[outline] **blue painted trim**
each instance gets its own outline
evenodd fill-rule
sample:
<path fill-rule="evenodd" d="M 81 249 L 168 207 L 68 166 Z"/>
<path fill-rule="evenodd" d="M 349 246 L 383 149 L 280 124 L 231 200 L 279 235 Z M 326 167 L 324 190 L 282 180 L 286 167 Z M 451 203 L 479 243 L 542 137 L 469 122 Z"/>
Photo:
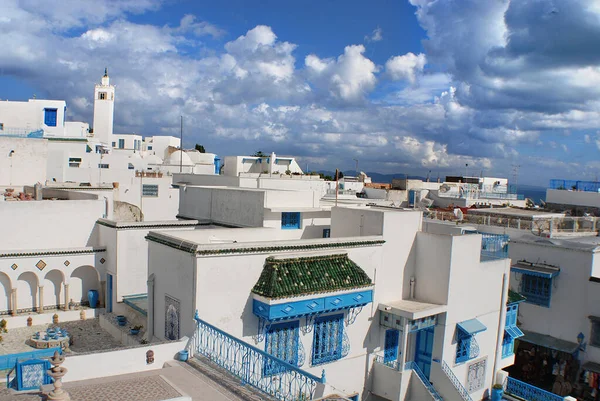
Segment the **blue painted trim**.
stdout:
<path fill-rule="evenodd" d="M 22 361 L 26 360 L 33 359 L 47 358 L 53 356 L 55 351 L 57 351 L 62 355 L 62 350 L 59 346 L 54 348 L 44 349 L 21 353 L 10 354 L 6 355 L 0 355 L 0 370 L 4 370 L 13 368 L 18 361 Z"/>
<path fill-rule="evenodd" d="M 511 272 L 514 273 L 518 273 L 533 276 L 541 277 L 551 279 L 559 275 L 560 271 L 557 271 L 552 273 L 548 273 L 519 268 L 517 267 L 511 267 Z"/>
<path fill-rule="evenodd" d="M 311 365 L 315 366 L 338 360 L 342 358 L 342 349 L 344 334 L 343 314 L 338 314 L 318 317 L 315 319 L 313 331 L 312 360 Z M 332 332 L 336 325 L 338 330 Z M 335 334 L 338 338 L 333 338 Z M 332 342 L 336 339 L 336 343 Z"/>
<path fill-rule="evenodd" d="M 321 297 L 317 297 L 310 299 L 270 305 L 256 299 L 253 300 L 253 313 L 259 317 L 272 321 L 295 318 L 351 308 L 365 305 L 373 302 L 373 290 L 365 290 L 349 293 Z"/>
<path fill-rule="evenodd" d="M 52 127 L 56 127 L 57 125 L 57 121 L 58 117 L 56 108 L 44 108 L 44 124 L 47 126 Z"/>

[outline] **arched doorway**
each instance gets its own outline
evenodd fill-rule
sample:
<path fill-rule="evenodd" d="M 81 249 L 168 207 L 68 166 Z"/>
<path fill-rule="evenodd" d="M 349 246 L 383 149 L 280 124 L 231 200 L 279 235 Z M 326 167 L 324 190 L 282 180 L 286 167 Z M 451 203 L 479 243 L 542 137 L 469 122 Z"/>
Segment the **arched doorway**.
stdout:
<path fill-rule="evenodd" d="M 38 278 L 33 272 L 25 272 L 18 277 L 17 284 L 17 308 L 20 310 L 37 310 L 38 294 Z"/>
<path fill-rule="evenodd" d="M 80 303 L 86 305 L 88 304 L 88 291 L 93 289 L 98 291 L 100 294 L 100 282 L 98 273 L 94 267 L 87 265 L 89 266 L 81 266 L 74 270 L 70 276 L 69 291 L 70 300 L 71 298 L 74 303 Z"/>
<path fill-rule="evenodd" d="M 54 308 L 60 308 L 60 306 L 65 304 L 64 295 L 63 289 L 64 277 L 63 273 L 59 270 L 50 270 L 45 276 L 43 282 L 44 290 L 43 288 L 44 299 L 43 297 L 44 307 L 51 309 Z"/>
<path fill-rule="evenodd" d="M 0 272 L 0 313 L 8 313 L 10 310 L 10 305 L 11 305 L 10 301 L 11 291 L 12 287 L 10 279 L 5 273 Z"/>

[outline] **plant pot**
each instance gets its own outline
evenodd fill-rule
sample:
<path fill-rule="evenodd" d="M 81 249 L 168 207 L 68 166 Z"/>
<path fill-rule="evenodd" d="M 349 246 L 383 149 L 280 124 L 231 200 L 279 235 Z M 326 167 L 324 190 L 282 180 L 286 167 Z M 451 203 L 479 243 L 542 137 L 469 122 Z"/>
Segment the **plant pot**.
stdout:
<path fill-rule="evenodd" d="M 503 389 L 492 388 L 491 397 L 491 401 L 502 401 L 503 393 Z"/>
<path fill-rule="evenodd" d="M 185 362 L 188 360 L 189 356 L 189 352 L 187 350 L 183 350 L 178 353 L 178 357 L 180 361 Z"/>
<path fill-rule="evenodd" d="M 132 329 L 130 329 L 130 333 L 131 335 L 135 335 L 139 334 L 140 330 Z"/>
<path fill-rule="evenodd" d="M 123 315 L 118 315 L 116 318 L 119 326 L 125 326 L 127 322 L 127 318 Z"/>
<path fill-rule="evenodd" d="M 89 306 L 92 308 L 96 308 L 98 305 L 99 296 L 98 291 L 92 289 L 88 291 L 88 296 Z"/>

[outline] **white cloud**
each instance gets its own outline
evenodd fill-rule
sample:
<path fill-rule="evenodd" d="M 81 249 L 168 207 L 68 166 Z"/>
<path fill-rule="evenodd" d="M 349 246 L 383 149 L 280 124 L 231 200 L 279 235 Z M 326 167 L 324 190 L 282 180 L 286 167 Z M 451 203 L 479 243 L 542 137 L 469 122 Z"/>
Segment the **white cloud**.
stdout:
<path fill-rule="evenodd" d="M 370 35 L 366 35 L 364 39 L 366 43 L 367 42 L 377 42 L 382 40 L 383 38 L 383 31 L 380 27 L 376 27 Z"/>
<path fill-rule="evenodd" d="M 416 55 L 411 52 L 404 55 L 392 57 L 386 62 L 385 67 L 387 74 L 394 80 L 405 79 L 414 84 L 418 75 L 422 73 L 427 60 L 425 54 Z"/>

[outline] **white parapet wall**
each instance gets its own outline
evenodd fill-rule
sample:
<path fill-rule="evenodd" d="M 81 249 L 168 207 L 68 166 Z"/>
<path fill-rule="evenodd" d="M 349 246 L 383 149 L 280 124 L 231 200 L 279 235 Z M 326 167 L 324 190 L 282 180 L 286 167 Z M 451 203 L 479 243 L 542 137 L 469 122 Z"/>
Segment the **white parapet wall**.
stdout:
<path fill-rule="evenodd" d="M 33 326 L 53 323 L 53 318 L 54 314 L 58 314 L 58 324 L 66 322 L 76 321 L 81 319 L 81 314 L 82 310 L 67 310 L 68 311 L 57 310 L 53 311 L 49 310 L 42 314 L 39 314 L 34 312 L 30 314 L 23 314 L 15 316 L 2 316 L 2 319 L 7 320 L 7 326 L 8 330 L 18 328 L 27 327 L 27 319 L 31 317 Z M 83 310 L 85 313 L 85 319 L 90 319 L 98 317 L 105 310 L 99 308 L 95 309 L 89 308 Z"/>
<path fill-rule="evenodd" d="M 184 349 L 189 340 L 187 337 L 184 337 L 177 341 L 146 345 L 106 352 L 99 352 L 84 354 L 67 356 L 62 366 L 68 369 L 67 374 L 63 377 L 63 382 L 68 382 L 120 375 L 158 369 L 161 369 L 165 363 L 175 360 L 179 351 Z M 154 363 L 147 363 L 146 354 L 150 349 L 154 354 Z"/>

